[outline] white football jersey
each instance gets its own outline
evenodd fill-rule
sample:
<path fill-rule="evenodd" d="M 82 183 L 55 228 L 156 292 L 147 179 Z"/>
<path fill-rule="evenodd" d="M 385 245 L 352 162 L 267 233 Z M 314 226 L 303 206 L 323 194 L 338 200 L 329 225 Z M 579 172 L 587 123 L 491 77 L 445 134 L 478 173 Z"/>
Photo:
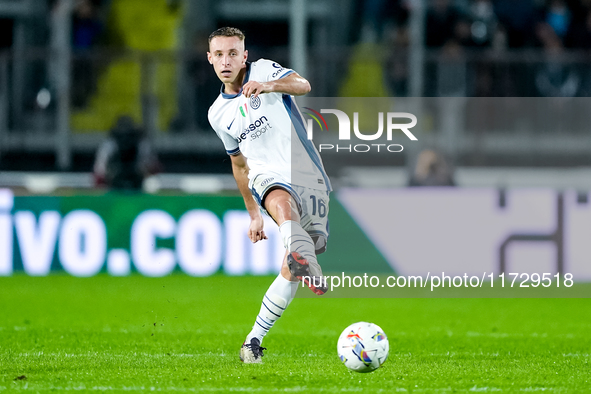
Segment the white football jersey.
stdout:
<path fill-rule="evenodd" d="M 279 93 L 266 93 L 248 98 L 242 94 L 242 90 L 236 95 L 225 94 L 223 84 L 220 94 L 208 111 L 209 122 L 223 143 L 228 154 L 233 155 L 240 152 L 246 157 L 249 168 L 249 188 L 256 176 L 262 174 L 277 177 L 287 183 L 322 190 L 330 191 L 331 187 L 319 154 L 312 141 L 308 140 L 302 116 L 292 96 Z M 270 60 L 260 59 L 256 62 L 248 63 L 244 83 L 250 80 L 261 82 L 277 80 L 287 76 L 294 72 Z"/>

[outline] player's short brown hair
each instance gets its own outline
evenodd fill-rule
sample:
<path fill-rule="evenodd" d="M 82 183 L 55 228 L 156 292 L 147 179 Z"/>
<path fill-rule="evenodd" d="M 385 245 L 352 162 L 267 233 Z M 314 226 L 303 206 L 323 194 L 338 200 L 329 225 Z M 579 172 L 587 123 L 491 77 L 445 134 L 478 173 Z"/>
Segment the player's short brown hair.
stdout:
<path fill-rule="evenodd" d="M 209 35 L 208 42 L 211 43 L 212 39 L 219 36 L 232 37 L 237 37 L 242 41 L 244 41 L 245 37 L 244 33 L 239 29 L 238 28 L 230 27 L 223 27 L 216 30 L 212 33 Z"/>

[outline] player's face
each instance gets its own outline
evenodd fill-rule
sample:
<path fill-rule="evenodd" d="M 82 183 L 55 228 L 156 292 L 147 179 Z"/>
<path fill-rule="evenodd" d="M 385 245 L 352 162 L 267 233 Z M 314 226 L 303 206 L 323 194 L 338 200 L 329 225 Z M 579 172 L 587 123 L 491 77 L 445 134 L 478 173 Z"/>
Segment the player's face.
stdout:
<path fill-rule="evenodd" d="M 207 53 L 209 62 L 213 65 L 215 71 L 220 80 L 224 83 L 234 83 L 239 75 L 240 71 L 246 67 L 246 62 L 248 53 L 244 48 L 244 42 L 237 37 L 231 37 L 219 36 L 212 39 L 209 46 L 210 51 Z"/>

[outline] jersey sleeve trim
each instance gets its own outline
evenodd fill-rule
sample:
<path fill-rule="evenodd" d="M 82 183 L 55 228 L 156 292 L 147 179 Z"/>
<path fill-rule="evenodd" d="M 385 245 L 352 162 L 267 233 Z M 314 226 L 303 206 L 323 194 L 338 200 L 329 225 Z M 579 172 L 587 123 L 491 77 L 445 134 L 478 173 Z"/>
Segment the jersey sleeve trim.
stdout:
<path fill-rule="evenodd" d="M 295 71 L 290 69 L 286 71 L 286 73 L 279 77 L 278 79 L 282 79 L 294 73 L 295 73 Z"/>
<path fill-rule="evenodd" d="M 238 148 L 237 148 L 230 150 L 226 150 L 227 154 L 231 156 L 240 153 L 240 149 Z"/>

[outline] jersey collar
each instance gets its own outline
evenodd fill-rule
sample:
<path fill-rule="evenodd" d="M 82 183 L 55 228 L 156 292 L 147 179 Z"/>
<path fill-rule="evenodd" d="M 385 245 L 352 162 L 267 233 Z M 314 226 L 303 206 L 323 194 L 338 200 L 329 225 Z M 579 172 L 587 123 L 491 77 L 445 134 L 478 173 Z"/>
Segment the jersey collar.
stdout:
<path fill-rule="evenodd" d="M 225 86 L 223 83 L 221 86 L 220 92 L 223 98 L 226 99 L 232 99 L 237 97 L 242 94 L 242 87 L 240 90 L 237 94 L 227 94 L 223 91 Z M 246 73 L 244 78 L 243 85 L 247 83 L 249 79 L 249 76 L 251 68 L 251 64 L 250 62 L 246 62 Z"/>

